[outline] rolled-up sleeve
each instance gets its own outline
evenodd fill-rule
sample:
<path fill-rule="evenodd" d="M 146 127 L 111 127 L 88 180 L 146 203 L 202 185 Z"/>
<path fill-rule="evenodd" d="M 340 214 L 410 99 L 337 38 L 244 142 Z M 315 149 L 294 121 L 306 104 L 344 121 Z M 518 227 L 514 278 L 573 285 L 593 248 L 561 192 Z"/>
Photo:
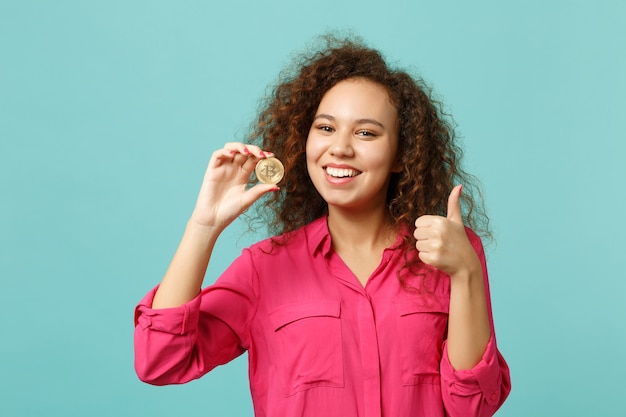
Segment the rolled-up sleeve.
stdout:
<path fill-rule="evenodd" d="M 139 379 L 150 384 L 159 385 L 184 383 L 202 376 L 217 366 L 228 362 L 243 353 L 247 349 L 249 324 L 255 313 L 255 289 L 250 280 L 252 275 L 249 256 L 244 252 L 224 273 L 216 283 L 206 288 L 194 299 L 178 307 L 173 308 L 155 309 L 151 308 L 153 299 L 158 287 L 153 289 L 140 301 L 135 310 L 134 346 L 135 350 L 135 369 Z"/>
<path fill-rule="evenodd" d="M 490 290 L 486 260 L 484 249 L 479 237 L 468 229 L 468 236 L 478 256 L 481 263 L 486 300 L 491 332 L 491 336 L 481 360 L 470 370 L 455 370 L 449 360 L 447 348 L 447 341 L 444 342 L 440 367 L 442 396 L 447 415 L 451 417 L 465 417 L 469 416 L 482 417 L 492 416 L 503 403 L 511 390 L 510 372 L 507 364 L 497 347 L 492 312 Z"/>
<path fill-rule="evenodd" d="M 472 416 L 481 417 L 492 416 L 502 404 L 510 392 L 511 386 L 508 366 L 497 348 L 493 335 L 480 361 L 471 370 L 454 370 L 448 358 L 447 345 L 445 343 L 441 364 L 441 375 L 442 395 L 446 411 L 450 417 Z"/>

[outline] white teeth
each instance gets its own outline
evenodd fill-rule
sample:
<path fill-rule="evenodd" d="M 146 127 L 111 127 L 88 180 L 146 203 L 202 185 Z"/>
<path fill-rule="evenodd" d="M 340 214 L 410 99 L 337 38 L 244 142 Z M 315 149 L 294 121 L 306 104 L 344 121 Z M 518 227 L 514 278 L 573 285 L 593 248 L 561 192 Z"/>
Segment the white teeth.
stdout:
<path fill-rule="evenodd" d="M 355 170 L 351 169 L 349 169 L 328 167 L 327 166 L 326 171 L 329 176 L 340 178 L 345 177 L 352 177 L 358 175 L 359 172 Z"/>

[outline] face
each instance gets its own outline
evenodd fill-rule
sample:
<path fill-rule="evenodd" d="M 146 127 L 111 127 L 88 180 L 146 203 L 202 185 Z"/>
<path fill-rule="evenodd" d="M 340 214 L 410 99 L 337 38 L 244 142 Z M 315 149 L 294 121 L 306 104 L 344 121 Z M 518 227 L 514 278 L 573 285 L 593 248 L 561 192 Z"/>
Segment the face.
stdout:
<path fill-rule="evenodd" d="M 384 207 L 389 180 L 392 172 L 399 172 L 399 164 L 397 160 L 398 136 L 398 119 L 397 110 L 391 103 L 386 89 L 377 83 L 363 79 L 348 79 L 337 84 L 324 95 L 320 103 L 308 135 L 306 146 L 307 169 L 314 185 L 329 206 L 329 210 L 338 207 L 349 209 L 374 210 Z"/>

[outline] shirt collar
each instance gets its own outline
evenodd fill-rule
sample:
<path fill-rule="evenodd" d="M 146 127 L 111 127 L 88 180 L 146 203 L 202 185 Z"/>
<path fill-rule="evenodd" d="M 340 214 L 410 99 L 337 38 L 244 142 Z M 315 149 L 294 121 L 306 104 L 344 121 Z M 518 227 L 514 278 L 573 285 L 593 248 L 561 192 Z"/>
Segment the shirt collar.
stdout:
<path fill-rule="evenodd" d="M 327 216 L 323 216 L 306 225 L 307 233 L 307 238 L 309 253 L 315 255 L 319 250 L 325 256 L 331 251 L 331 237 L 328 227 Z M 399 230 L 394 243 L 388 248 L 394 250 L 401 246 L 404 240 L 403 238 L 410 235 L 411 233 L 408 226 L 404 223 L 400 225 Z"/>
<path fill-rule="evenodd" d="M 321 251 L 323 255 L 327 255 L 331 248 L 331 239 L 327 221 L 327 216 L 323 216 L 306 225 L 307 233 L 307 237 L 309 253 L 315 255 L 317 251 Z"/>

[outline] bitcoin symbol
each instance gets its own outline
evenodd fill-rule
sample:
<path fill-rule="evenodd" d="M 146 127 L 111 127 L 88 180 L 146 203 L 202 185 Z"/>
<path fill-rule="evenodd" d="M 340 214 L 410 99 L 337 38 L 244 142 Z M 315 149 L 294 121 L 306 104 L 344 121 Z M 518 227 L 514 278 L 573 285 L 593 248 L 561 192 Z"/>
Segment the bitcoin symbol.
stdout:
<path fill-rule="evenodd" d="M 284 168 L 281 162 L 277 159 L 273 157 L 262 159 L 256 164 L 255 171 L 257 177 L 260 181 L 264 183 L 268 183 L 277 184 L 282 178 L 284 174 Z"/>
<path fill-rule="evenodd" d="M 266 165 L 264 168 L 264 174 L 269 178 L 271 178 L 275 176 L 277 172 L 274 166 L 270 165 Z"/>

